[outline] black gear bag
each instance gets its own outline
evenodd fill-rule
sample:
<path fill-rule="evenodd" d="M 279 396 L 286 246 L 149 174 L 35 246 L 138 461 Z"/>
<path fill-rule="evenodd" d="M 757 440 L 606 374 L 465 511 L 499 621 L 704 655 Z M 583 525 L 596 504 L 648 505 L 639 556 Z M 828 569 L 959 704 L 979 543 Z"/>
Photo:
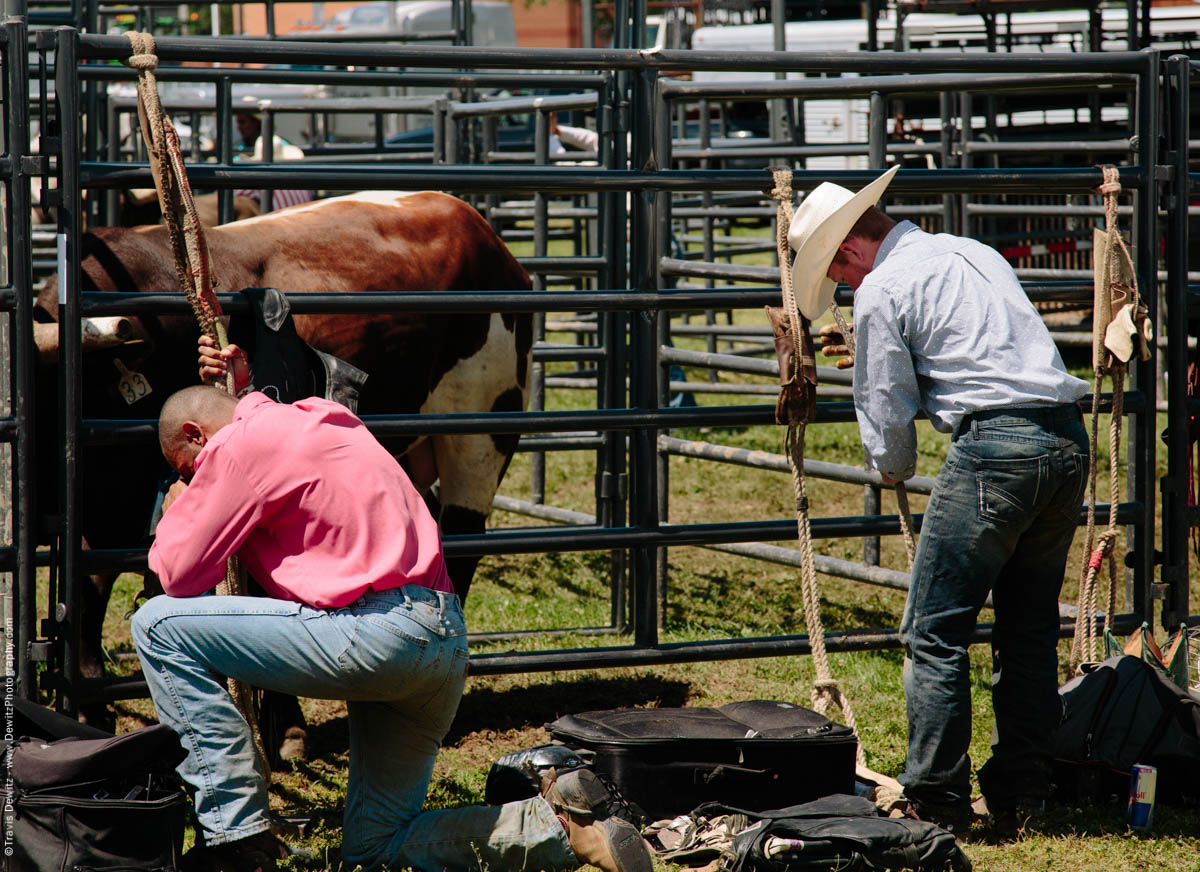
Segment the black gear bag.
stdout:
<path fill-rule="evenodd" d="M 721 872 L 870 872 L 877 870 L 913 870 L 917 872 L 970 872 L 971 864 L 952 833 L 926 821 L 885 817 L 869 799 L 850 795 L 831 795 L 800 805 L 771 811 L 753 812 L 711 803 L 694 810 L 693 815 L 742 814 L 755 823 L 740 832 L 721 856 Z"/>
<path fill-rule="evenodd" d="M 744 808 L 758 809 L 780 807 L 835 793 L 853 793 L 857 740 L 850 728 L 836 723 L 809 709 L 789 702 L 753 700 L 730 703 L 720 707 L 620 709 L 565 715 L 547 726 L 553 739 L 575 749 L 589 766 L 617 787 L 626 800 L 641 807 L 653 819 L 674 817 L 710 800 Z"/>
<path fill-rule="evenodd" d="M 11 744 L 11 781 L 12 853 L 6 857 L 8 872 L 175 872 L 180 858 L 188 799 L 174 767 L 186 756 L 177 735 L 169 726 L 157 725 L 112 737 L 18 698 L 16 722 L 25 730 L 43 733 L 40 737 L 23 736 Z"/>

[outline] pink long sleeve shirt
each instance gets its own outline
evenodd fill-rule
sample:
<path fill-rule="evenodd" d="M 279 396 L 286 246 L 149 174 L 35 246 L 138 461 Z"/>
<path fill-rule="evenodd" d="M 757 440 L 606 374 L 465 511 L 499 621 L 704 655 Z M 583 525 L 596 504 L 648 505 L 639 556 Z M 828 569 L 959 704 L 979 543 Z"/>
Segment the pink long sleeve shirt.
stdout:
<path fill-rule="evenodd" d="M 436 523 L 403 469 L 348 409 L 329 401 L 312 397 L 292 404 L 278 404 L 256 391 L 238 402 L 232 423 L 215 433 L 196 457 L 193 480 L 160 520 L 148 562 L 170 596 L 185 597 L 209 592 L 224 576 L 225 560 L 236 552 L 252 575 L 269 595 L 319 608 L 335 608 L 349 604 L 369 590 L 382 591 L 411 583 L 452 593 Z"/>

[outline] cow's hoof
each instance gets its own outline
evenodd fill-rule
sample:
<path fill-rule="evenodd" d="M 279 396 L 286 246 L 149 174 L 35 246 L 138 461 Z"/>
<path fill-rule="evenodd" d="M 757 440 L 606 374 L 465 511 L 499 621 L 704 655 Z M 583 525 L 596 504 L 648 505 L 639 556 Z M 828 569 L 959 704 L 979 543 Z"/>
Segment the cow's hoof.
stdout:
<path fill-rule="evenodd" d="M 278 750 L 278 757 L 284 761 L 304 761 L 308 760 L 307 735 L 303 728 L 293 726 L 288 728 Z"/>

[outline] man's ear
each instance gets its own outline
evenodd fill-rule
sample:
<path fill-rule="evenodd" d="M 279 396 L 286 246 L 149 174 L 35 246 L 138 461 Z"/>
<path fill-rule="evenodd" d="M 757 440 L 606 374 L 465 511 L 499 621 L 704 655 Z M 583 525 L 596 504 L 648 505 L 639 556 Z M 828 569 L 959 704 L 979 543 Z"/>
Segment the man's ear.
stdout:
<path fill-rule="evenodd" d="M 197 444 L 202 447 L 206 440 L 206 436 L 198 423 L 189 420 L 184 422 L 181 427 L 181 432 L 186 442 Z"/>

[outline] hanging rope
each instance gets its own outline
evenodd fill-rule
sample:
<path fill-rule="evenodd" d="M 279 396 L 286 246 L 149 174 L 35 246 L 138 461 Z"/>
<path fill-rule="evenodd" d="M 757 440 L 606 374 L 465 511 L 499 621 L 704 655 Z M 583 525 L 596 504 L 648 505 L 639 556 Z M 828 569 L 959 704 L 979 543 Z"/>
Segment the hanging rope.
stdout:
<path fill-rule="evenodd" d="M 1117 573 L 1117 512 L 1120 500 L 1119 458 L 1126 363 L 1132 353 L 1132 343 L 1127 352 L 1120 340 L 1129 341 L 1129 329 L 1135 330 L 1144 357 L 1144 310 L 1141 306 L 1131 254 L 1119 229 L 1117 198 L 1121 190 L 1117 167 L 1105 166 L 1102 170 L 1104 182 L 1095 190 L 1104 197 L 1106 226 L 1103 234 L 1097 233 L 1095 251 L 1102 257 L 1094 267 L 1096 273 L 1093 321 L 1093 393 L 1089 446 L 1090 471 L 1089 475 L 1085 551 L 1089 556 L 1081 574 L 1077 616 L 1070 657 L 1070 673 L 1075 674 L 1082 662 L 1095 662 L 1098 658 L 1098 639 L 1095 631 L 1096 579 L 1107 558 L 1108 565 L 1108 586 L 1105 609 L 1105 630 L 1111 630 L 1111 622 L 1116 609 Z M 1111 375 L 1113 396 L 1109 435 L 1109 515 L 1106 529 L 1097 536 L 1095 523 L 1100 395 L 1106 373 Z M 1120 336 L 1123 324 L 1128 324 L 1124 337 Z M 1121 353 L 1113 352 L 1115 344 Z"/>
<path fill-rule="evenodd" d="M 811 530 L 804 474 L 804 446 L 805 422 L 792 420 L 786 425 L 785 446 L 792 475 L 801 561 L 801 582 L 802 600 L 816 675 L 812 691 L 813 709 L 827 717 L 834 704 L 841 708 L 846 724 L 858 735 L 858 730 L 852 707 L 848 699 L 841 691 L 830 670 L 820 612 L 820 603 L 813 557 Z M 777 227 L 777 244 L 784 308 L 791 329 L 793 372 L 788 375 L 799 378 L 804 356 L 802 337 L 807 335 L 807 324 L 803 323 L 797 307 L 792 287 L 787 236 L 793 213 L 792 206 L 791 169 L 773 167 L 775 186 L 769 195 L 778 202 Z M 858 748 L 858 766 L 865 768 L 865 754 L 860 741 Z M 786 376 L 781 371 L 781 383 Z"/>
<path fill-rule="evenodd" d="M 138 72 L 137 88 L 139 121 L 163 217 L 167 227 L 180 286 L 188 298 L 201 331 L 215 341 L 218 348 L 224 348 L 228 343 L 220 305 L 214 293 L 206 241 L 187 178 L 177 131 L 161 108 L 155 73 L 158 62 L 153 35 L 146 33 L 125 33 L 134 52 L 124 63 Z M 244 683 L 230 679 L 228 683 L 233 701 L 249 725 L 258 761 L 265 778 L 270 781 L 270 769 L 258 726 L 258 706 L 252 689 Z M 246 595 L 246 581 L 235 557 L 227 562 L 225 579 L 216 586 L 218 595 Z M 235 393 L 233 366 L 230 366 L 224 388 L 229 394 Z"/>

